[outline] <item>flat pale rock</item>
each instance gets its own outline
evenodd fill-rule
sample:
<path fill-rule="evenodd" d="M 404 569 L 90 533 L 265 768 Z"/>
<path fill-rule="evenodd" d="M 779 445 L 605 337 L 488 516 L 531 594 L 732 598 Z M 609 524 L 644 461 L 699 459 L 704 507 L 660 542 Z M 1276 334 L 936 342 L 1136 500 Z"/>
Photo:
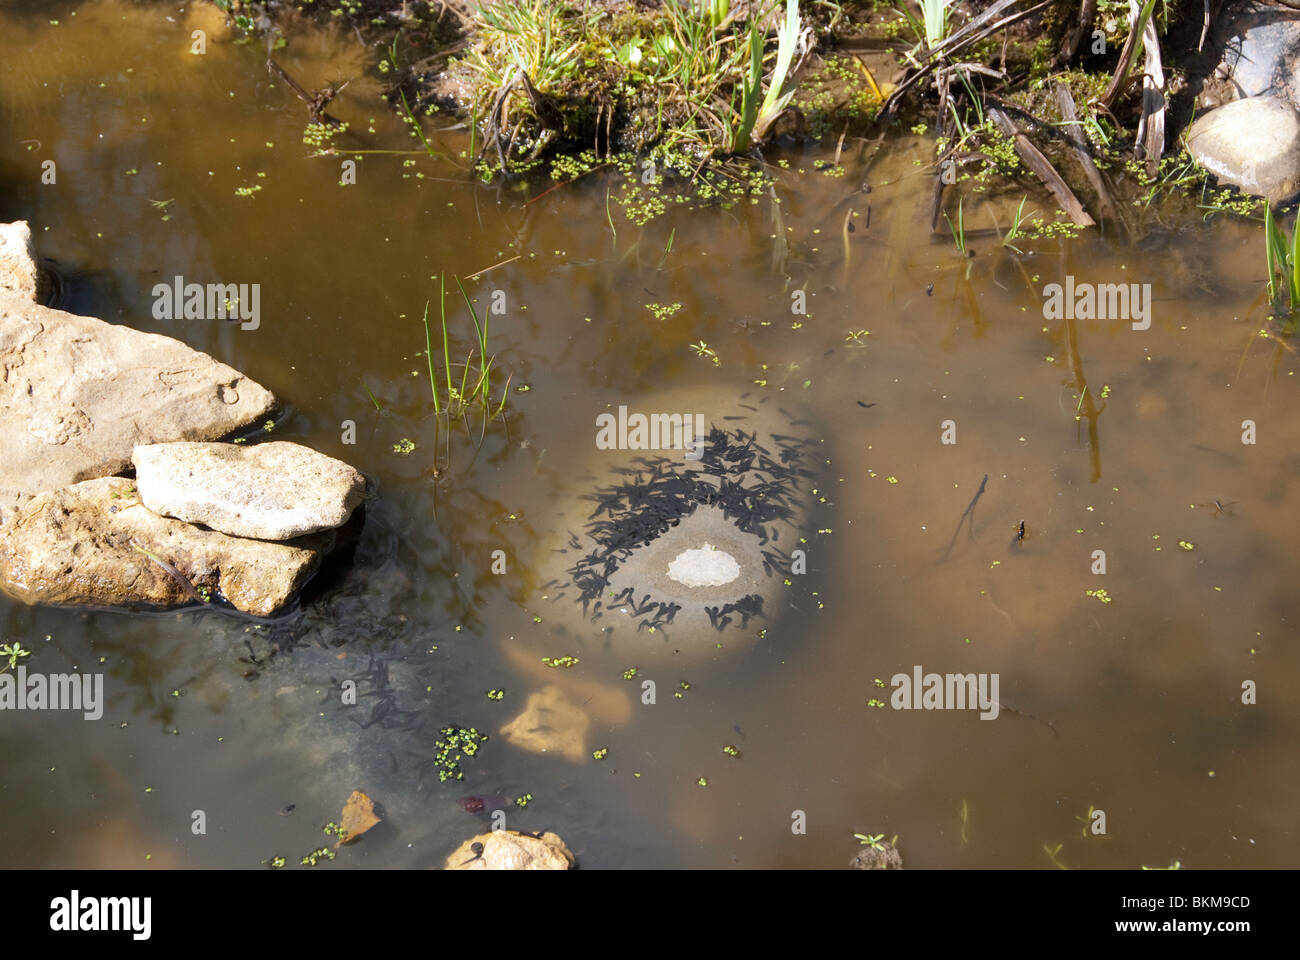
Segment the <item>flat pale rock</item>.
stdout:
<path fill-rule="evenodd" d="M 1287 101 L 1269 97 L 1256 97 L 1231 102 L 1199 117 L 1187 131 L 1188 150 L 1198 163 L 1221 181 L 1236 186 L 1247 194 L 1263 197 L 1273 203 L 1280 203 L 1294 196 L 1300 188 L 1300 113 Z"/>
<path fill-rule="evenodd" d="M 569 870 L 575 865 L 575 858 L 559 836 L 547 831 L 540 838 L 510 830 L 498 830 L 476 836 L 466 841 L 447 859 L 445 869 L 452 870 Z"/>
<path fill-rule="evenodd" d="M 275 398 L 268 390 L 226 365 L 174 339 L 52 309 L 0 293 L 0 433 L 4 438 L 4 456 L 0 460 L 0 509 L 9 509 L 18 495 L 53 490 L 83 480 L 120 473 L 129 468 L 134 445 L 177 440 L 216 440 L 263 418 L 275 407 Z"/>
<path fill-rule="evenodd" d="M 242 612 L 269 617 L 285 606 L 315 571 L 334 538 L 329 533 L 292 544 L 235 538 L 155 514 L 140 501 L 133 480 L 108 476 L 37 494 L 18 507 L 0 531 L 0 588 L 27 604 L 172 607 L 196 602 L 181 577 L 197 590 L 218 593 Z"/>
<path fill-rule="evenodd" d="M 0 223 L 0 294 L 11 295 L 30 302 L 39 302 L 44 299 L 46 288 L 45 278 L 36 261 L 28 221 L 16 221 L 11 223 Z"/>
<path fill-rule="evenodd" d="M 284 540 L 342 526 L 365 496 L 365 478 L 350 465 L 294 442 L 274 441 L 244 446 L 226 443 L 177 442 L 136 446 L 133 453 L 138 488 L 144 504 L 156 513 L 208 527 L 235 536 L 269 540 Z"/>
<path fill-rule="evenodd" d="M 502 736 L 512 745 L 530 752 L 545 754 L 559 754 L 576 762 L 586 761 L 586 732 L 590 722 L 590 718 L 555 685 L 548 685 L 541 690 L 530 694 L 521 713 L 501 729 Z"/>

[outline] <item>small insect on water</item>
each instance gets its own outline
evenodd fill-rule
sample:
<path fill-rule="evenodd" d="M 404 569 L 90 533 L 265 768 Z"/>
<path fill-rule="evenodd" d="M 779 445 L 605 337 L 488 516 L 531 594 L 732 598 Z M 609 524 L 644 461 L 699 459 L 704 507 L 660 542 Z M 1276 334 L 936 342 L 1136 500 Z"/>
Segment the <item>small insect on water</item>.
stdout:
<path fill-rule="evenodd" d="M 1237 501 L 1226 501 L 1220 498 L 1216 498 L 1210 501 L 1193 505 L 1193 509 L 1207 509 L 1212 511 L 1211 518 L 1216 519 L 1221 515 L 1232 516 L 1232 508 L 1236 505 Z"/>
<path fill-rule="evenodd" d="M 1024 520 L 1019 521 L 1018 530 L 1012 542 L 1014 546 L 1024 541 L 1026 537 L 1026 528 Z"/>

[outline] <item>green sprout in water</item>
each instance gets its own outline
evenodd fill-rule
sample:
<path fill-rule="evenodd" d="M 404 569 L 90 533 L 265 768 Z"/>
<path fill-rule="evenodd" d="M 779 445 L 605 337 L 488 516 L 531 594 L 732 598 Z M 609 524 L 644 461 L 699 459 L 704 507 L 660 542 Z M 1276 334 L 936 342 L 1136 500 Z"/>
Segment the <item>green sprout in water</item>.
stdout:
<path fill-rule="evenodd" d="M 503 699 L 505 695 L 505 691 L 502 689 L 493 689 L 486 692 L 486 695 L 489 700 L 495 701 L 499 701 Z"/>
<path fill-rule="evenodd" d="M 593 751 L 592 757 L 596 760 L 604 760 L 608 754 L 608 747 L 603 747 Z"/>
<path fill-rule="evenodd" d="M 1054 866 L 1061 870 L 1068 870 L 1069 868 L 1060 862 L 1057 858 L 1064 844 L 1058 842 L 1055 846 L 1050 846 L 1046 843 L 1043 844 L 1043 849 Z"/>
<path fill-rule="evenodd" d="M 523 808 L 527 806 L 533 799 L 533 795 L 530 793 L 526 793 L 514 799 L 514 802 L 518 807 Z"/>
<path fill-rule="evenodd" d="M 577 657 L 567 656 L 556 658 L 546 657 L 542 658 L 542 663 L 548 667 L 569 669 L 581 662 Z"/>
<path fill-rule="evenodd" d="M 696 344 L 690 345 L 690 348 L 695 352 L 698 357 L 711 360 L 714 366 L 720 366 L 720 360 L 714 350 L 705 342 L 701 340 Z"/>
<path fill-rule="evenodd" d="M 878 835 L 868 835 L 856 833 L 852 835 L 859 840 L 862 845 L 870 845 L 873 849 L 883 852 L 884 848 L 880 841 L 883 839 L 883 833 Z"/>
<path fill-rule="evenodd" d="M 8 657 L 8 663 L 6 669 L 15 668 L 18 661 L 21 658 L 30 656 L 32 651 L 23 649 L 20 642 L 14 642 L 16 643 L 0 645 L 0 657 Z"/>
<path fill-rule="evenodd" d="M 629 681 L 635 678 L 638 674 L 638 667 L 632 667 L 625 670 L 622 675 L 624 680 L 628 680 Z"/>

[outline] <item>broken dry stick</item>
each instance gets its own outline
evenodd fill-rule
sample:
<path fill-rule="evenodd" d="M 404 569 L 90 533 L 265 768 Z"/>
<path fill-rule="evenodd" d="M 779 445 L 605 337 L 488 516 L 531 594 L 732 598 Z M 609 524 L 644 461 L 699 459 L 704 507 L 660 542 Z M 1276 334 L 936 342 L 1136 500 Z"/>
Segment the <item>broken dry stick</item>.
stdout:
<path fill-rule="evenodd" d="M 1103 217 L 1115 217 L 1115 207 L 1107 186 L 1089 152 L 1078 122 L 1075 102 L 1067 84 L 1059 81 L 1056 86 L 1056 95 L 1059 108 L 1064 122 L 1063 131 L 1090 184 L 1098 196 L 1100 212 Z"/>
<path fill-rule="evenodd" d="M 1059 205 L 1077 226 L 1093 226 L 1095 222 L 1063 179 L 1047 159 L 1017 127 L 1001 109 L 989 105 L 986 113 L 1003 134 L 1013 139 L 1015 149 L 1022 160 L 1044 183 L 1056 199 Z"/>

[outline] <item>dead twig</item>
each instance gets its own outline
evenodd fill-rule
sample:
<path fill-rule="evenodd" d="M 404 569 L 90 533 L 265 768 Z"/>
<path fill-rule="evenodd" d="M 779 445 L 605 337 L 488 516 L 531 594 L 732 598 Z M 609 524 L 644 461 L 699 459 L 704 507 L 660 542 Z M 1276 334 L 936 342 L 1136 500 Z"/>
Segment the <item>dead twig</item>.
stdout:
<path fill-rule="evenodd" d="M 268 71 L 282 78 L 292 90 L 308 107 L 310 122 L 315 124 L 324 123 L 334 126 L 342 125 L 340 121 L 325 111 L 331 101 L 350 84 L 350 80 L 337 85 L 332 83 L 321 89 L 309 93 L 278 64 L 269 55 L 266 62 Z"/>
<path fill-rule="evenodd" d="M 1095 225 L 1095 221 L 1086 211 L 1076 196 L 1050 162 L 1000 108 L 991 105 L 986 108 L 987 114 L 1002 133 L 1012 139 L 1018 155 L 1025 164 L 1046 186 L 1075 225 L 1083 227 Z"/>
<path fill-rule="evenodd" d="M 1084 36 L 1090 32 L 1096 15 L 1097 7 L 1097 0 L 1084 0 L 1081 4 L 1077 18 L 1074 25 L 1064 39 L 1062 46 L 1053 63 L 1053 69 L 1070 63 L 1076 56 Z"/>
<path fill-rule="evenodd" d="M 931 59 L 917 71 L 903 81 L 889 96 L 879 115 L 882 121 L 890 120 L 903 95 L 918 82 L 942 64 L 942 58 L 938 55 L 950 56 L 998 31 L 1044 10 L 1054 4 L 1058 0 L 1045 0 L 1033 6 L 1005 17 L 972 33 L 980 24 L 986 24 L 988 18 L 1011 5 L 1017 0 L 999 0 L 976 19 L 930 51 L 928 55 Z"/>
<path fill-rule="evenodd" d="M 1146 162 L 1148 176 L 1155 177 L 1164 149 L 1166 104 L 1164 96 L 1165 83 L 1158 37 L 1154 18 L 1148 16 L 1143 27 L 1143 43 L 1145 58 L 1142 116 L 1137 133 L 1137 146 Z M 1136 0 L 1129 0 L 1132 17 L 1135 23 L 1140 19 L 1141 9 Z"/>
<path fill-rule="evenodd" d="M 1098 197 L 1099 211 L 1103 218 L 1112 218 L 1116 216 L 1116 208 L 1107 186 L 1088 149 L 1077 119 L 1076 104 L 1067 84 L 1059 81 L 1056 85 L 1056 98 L 1064 122 L 1063 131 L 1067 142 L 1071 147 L 1091 186 Z"/>

